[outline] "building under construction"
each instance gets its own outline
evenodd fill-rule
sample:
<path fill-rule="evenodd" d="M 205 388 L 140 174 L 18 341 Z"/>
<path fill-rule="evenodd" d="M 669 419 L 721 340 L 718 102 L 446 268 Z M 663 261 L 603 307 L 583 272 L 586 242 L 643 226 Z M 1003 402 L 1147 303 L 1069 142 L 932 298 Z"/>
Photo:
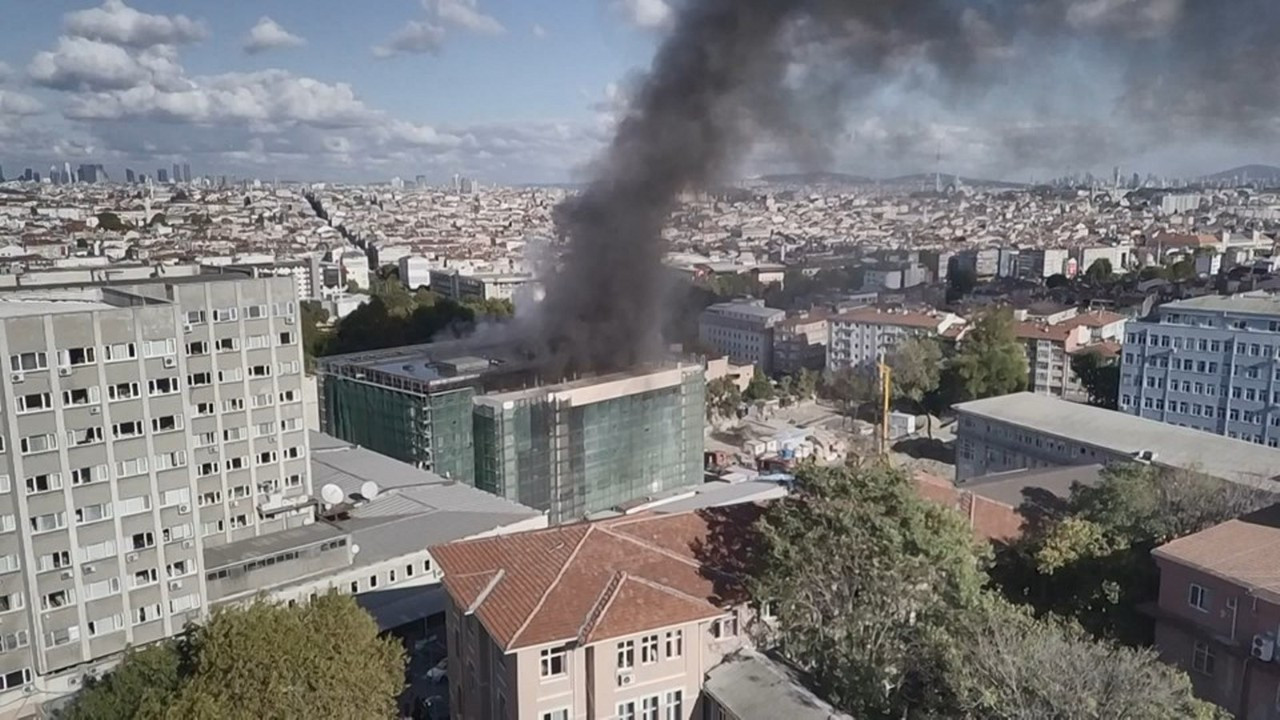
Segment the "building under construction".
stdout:
<path fill-rule="evenodd" d="M 508 344 L 455 341 L 318 359 L 322 429 L 328 434 L 548 512 L 551 522 L 566 522 L 641 497 L 701 482 L 706 375 L 700 363 L 674 363 L 603 376 L 548 383 L 539 379 L 537 365 Z"/>

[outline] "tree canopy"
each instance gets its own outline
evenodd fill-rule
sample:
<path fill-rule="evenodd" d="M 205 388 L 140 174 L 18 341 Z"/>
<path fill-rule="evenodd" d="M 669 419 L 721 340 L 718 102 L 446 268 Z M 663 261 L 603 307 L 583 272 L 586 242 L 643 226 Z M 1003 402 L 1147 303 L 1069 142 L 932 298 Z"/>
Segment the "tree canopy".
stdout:
<path fill-rule="evenodd" d="M 970 400 L 1002 395 L 1025 390 L 1028 383 L 1028 366 L 1024 348 L 1015 335 L 1011 310 L 1000 308 L 986 311 L 976 318 L 948 366 L 947 383 L 950 395 L 959 400 Z"/>
<path fill-rule="evenodd" d="M 291 607 L 259 601 L 247 607 L 217 611 L 206 624 L 193 629 L 184 637 L 129 654 L 118 668 L 102 678 L 90 682 L 60 717 L 64 720 L 190 720 L 318 718 L 392 718 L 404 680 L 404 655 L 397 639 L 379 637 L 376 622 L 349 597 L 331 593 L 305 605 Z"/>
<path fill-rule="evenodd" d="M 718 418 L 729 418 L 733 417 L 742 401 L 742 393 L 735 381 L 729 377 L 723 377 L 707 382 L 706 397 L 706 413 L 708 422 L 714 421 Z"/>
<path fill-rule="evenodd" d="M 1118 408 L 1118 401 L 1120 378 L 1120 365 L 1114 358 L 1106 359 L 1096 350 L 1089 350 L 1072 356 L 1071 369 L 1075 374 L 1088 395 L 1090 405 L 1114 410 Z"/>
<path fill-rule="evenodd" d="M 1106 258 L 1099 258 L 1092 263 L 1085 271 L 1085 278 L 1091 282 L 1097 284 L 1103 284 L 1111 280 L 1114 274 L 1112 264 L 1110 260 Z"/>
<path fill-rule="evenodd" d="M 1227 718 L 1226 714 L 1194 698 L 1186 674 L 1160 663 L 1153 653 L 1095 639 L 1071 622 L 1037 616 L 986 589 L 987 549 L 976 544 L 966 522 L 952 509 L 920 499 L 910 479 L 900 470 L 878 465 L 861 468 L 824 469 L 806 465 L 798 473 L 794 492 L 770 506 L 756 525 L 758 553 L 749 560 L 748 587 L 757 605 L 769 604 L 777 619 L 757 623 L 753 631 L 811 674 L 818 690 L 843 710 L 858 718 L 941 720 L 1107 720 L 1118 717 L 1146 720 Z"/>
<path fill-rule="evenodd" d="M 753 402 L 770 400 L 776 398 L 776 391 L 772 383 L 766 375 L 757 367 L 742 397 L 749 402 Z"/>
<path fill-rule="evenodd" d="M 924 397 L 938 388 L 940 380 L 943 360 L 941 347 L 935 339 L 925 336 L 913 336 L 901 342 L 898 346 L 885 360 L 892 370 L 892 387 L 894 395 L 909 400 L 918 407 L 923 403 Z"/>

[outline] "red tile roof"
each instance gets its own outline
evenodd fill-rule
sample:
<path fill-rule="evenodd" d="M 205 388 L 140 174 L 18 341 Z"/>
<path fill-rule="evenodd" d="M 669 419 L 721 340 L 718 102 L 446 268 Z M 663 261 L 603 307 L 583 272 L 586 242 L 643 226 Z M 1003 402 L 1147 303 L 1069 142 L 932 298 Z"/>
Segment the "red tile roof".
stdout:
<path fill-rule="evenodd" d="M 1202 571 L 1242 587 L 1272 602 L 1280 602 L 1280 576 L 1277 572 L 1277 559 L 1280 555 L 1280 503 L 1172 541 L 1155 549 L 1152 553 L 1157 558 Z"/>
<path fill-rule="evenodd" d="M 499 645 L 508 650 L 570 640 L 589 643 L 674 624 L 718 617 L 726 606 L 745 599 L 735 571 L 741 565 L 745 535 L 761 510 L 752 504 L 669 515 L 647 514 L 453 543 L 430 549 L 444 576 L 443 583 L 457 605 L 475 614 Z"/>
<path fill-rule="evenodd" d="M 921 328 L 936 330 L 945 318 L 920 312 L 893 312 L 883 311 L 873 308 L 860 308 L 832 316 L 830 320 L 835 323 L 850 323 Z"/>

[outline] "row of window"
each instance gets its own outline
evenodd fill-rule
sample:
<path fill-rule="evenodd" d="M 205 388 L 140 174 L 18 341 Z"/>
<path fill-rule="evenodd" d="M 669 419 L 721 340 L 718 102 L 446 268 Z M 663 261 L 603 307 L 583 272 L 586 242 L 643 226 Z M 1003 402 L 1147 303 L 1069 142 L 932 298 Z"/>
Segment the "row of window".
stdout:
<path fill-rule="evenodd" d="M 204 356 L 213 353 L 237 352 L 242 348 L 241 340 L 238 336 L 211 340 L 197 340 L 186 344 L 186 353 L 188 357 Z M 271 336 L 266 334 L 256 334 L 245 337 L 243 347 L 248 350 L 265 349 L 272 347 Z M 277 334 L 277 346 L 292 346 L 296 340 L 296 336 L 293 332 L 288 331 Z"/>
<path fill-rule="evenodd" d="M 653 695 L 617 703 L 616 708 L 616 720 L 684 720 L 683 690 L 673 690 L 657 695 Z"/>
<path fill-rule="evenodd" d="M 658 662 L 660 658 L 660 639 L 665 658 L 670 659 L 681 657 L 683 652 L 683 630 L 674 630 L 666 632 L 664 638 L 660 638 L 658 634 L 646 635 L 639 640 L 640 652 L 640 663 L 646 665 Z M 636 640 L 625 640 L 617 643 L 617 670 L 630 670 L 634 668 L 636 659 Z"/>
<path fill-rule="evenodd" d="M 232 322 L 242 317 L 247 320 L 262 319 L 272 316 L 277 317 L 291 317 L 295 315 L 296 307 L 294 301 L 288 301 L 272 304 L 256 304 L 239 307 L 233 306 L 214 308 L 210 311 L 202 310 L 187 311 L 184 316 L 185 324 L 192 326 L 206 324 L 211 318 L 214 323 Z"/>

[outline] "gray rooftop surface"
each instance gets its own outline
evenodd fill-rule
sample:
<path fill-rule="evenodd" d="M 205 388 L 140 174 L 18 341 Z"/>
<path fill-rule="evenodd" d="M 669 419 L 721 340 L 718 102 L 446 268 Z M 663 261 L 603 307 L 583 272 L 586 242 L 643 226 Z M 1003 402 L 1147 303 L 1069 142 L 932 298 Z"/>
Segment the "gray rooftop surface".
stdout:
<path fill-rule="evenodd" d="M 115 306 L 99 302 L 90 302 L 79 300 L 43 300 L 25 299 L 19 300 L 0 297 L 0 317 L 6 318 L 64 313 L 119 309 Z"/>
<path fill-rule="evenodd" d="M 726 311 L 739 314 L 750 315 L 765 319 L 777 317 L 786 315 L 784 310 L 743 302 L 726 302 L 711 305 L 707 309 L 710 311 Z"/>
<path fill-rule="evenodd" d="M 1098 464 L 1088 465 L 1020 470 L 995 474 L 971 479 L 958 484 L 958 486 L 979 496 L 1016 508 L 1028 501 L 1035 502 L 1036 490 L 1047 492 L 1055 498 L 1067 500 L 1074 485 L 1091 486 L 1098 483 L 1103 466 Z"/>
<path fill-rule="evenodd" d="M 853 720 L 852 716 L 838 711 L 803 685 L 801 675 L 793 668 L 755 651 L 744 650 L 728 657 L 708 672 L 703 689 L 740 720 Z"/>
<path fill-rule="evenodd" d="M 235 565 L 259 558 L 271 556 L 297 548 L 305 547 L 341 537 L 347 534 L 344 530 L 325 523 L 313 523 L 307 525 L 236 541 L 222 545 L 204 548 L 205 567 L 212 569 Z"/>
<path fill-rule="evenodd" d="M 1039 432 L 1119 454 L 1129 455 L 1148 450 L 1156 453 L 1154 464 L 1167 467 L 1190 469 L 1221 479 L 1257 487 L 1274 488 L 1273 480 L 1280 472 L 1280 449 L 1126 414 L 1027 392 L 1023 392 L 964 403 L 956 406 L 956 410 L 997 421 L 1023 426 Z"/>
<path fill-rule="evenodd" d="M 1210 295 L 1166 303 L 1160 306 L 1159 310 L 1193 310 L 1234 313 L 1244 313 L 1262 315 L 1280 315 L 1280 295 L 1259 291 L 1226 296 Z"/>

